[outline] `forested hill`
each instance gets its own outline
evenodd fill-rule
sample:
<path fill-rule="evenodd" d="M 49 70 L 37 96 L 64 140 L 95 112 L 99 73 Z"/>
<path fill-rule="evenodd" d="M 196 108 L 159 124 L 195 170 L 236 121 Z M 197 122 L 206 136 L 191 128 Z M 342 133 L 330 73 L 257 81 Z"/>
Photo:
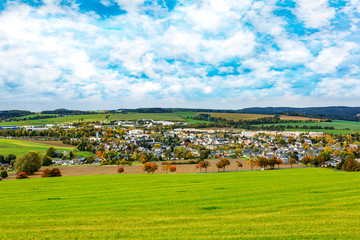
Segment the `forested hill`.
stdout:
<path fill-rule="evenodd" d="M 274 107 L 258 108 L 260 107 L 252 108 L 247 108 L 235 111 L 235 112 L 242 113 L 266 114 L 279 114 L 295 116 L 302 115 L 300 116 L 323 117 L 334 119 L 344 120 L 357 121 L 359 120 L 358 114 L 360 114 L 360 107 L 353 107 L 333 106 L 328 107 L 315 107 L 303 108 L 281 107 Z"/>

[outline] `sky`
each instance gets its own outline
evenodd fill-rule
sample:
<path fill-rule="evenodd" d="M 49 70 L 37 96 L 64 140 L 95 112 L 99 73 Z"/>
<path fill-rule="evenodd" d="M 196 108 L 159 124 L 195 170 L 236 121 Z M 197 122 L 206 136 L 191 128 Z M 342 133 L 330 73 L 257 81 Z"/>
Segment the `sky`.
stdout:
<path fill-rule="evenodd" d="M 91 110 L 148 107 L 172 107 L 234 109 L 250 107 L 285 106 L 298 107 L 325 106 L 360 106 L 360 0 L 176 0 L 145 1 L 141 0 L 0 0 L 0 110 L 19 109 L 37 111 L 61 108 Z"/>

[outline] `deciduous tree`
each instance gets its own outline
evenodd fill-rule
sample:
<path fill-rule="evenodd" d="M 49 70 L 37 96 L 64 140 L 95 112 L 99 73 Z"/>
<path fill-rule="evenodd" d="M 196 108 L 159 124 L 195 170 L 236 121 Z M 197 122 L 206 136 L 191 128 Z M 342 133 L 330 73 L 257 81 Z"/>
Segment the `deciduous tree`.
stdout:
<path fill-rule="evenodd" d="M 142 169 L 143 171 L 147 171 L 149 175 L 150 172 L 154 173 L 157 169 L 158 167 L 156 163 L 151 162 L 147 162 L 143 165 Z"/>
<path fill-rule="evenodd" d="M 257 160 L 252 158 L 247 161 L 248 165 L 250 165 L 251 169 L 252 172 L 254 166 L 255 166 L 257 161 L 255 161 Z"/>
<path fill-rule="evenodd" d="M 200 169 L 201 172 L 201 168 L 204 168 L 205 172 L 207 172 L 207 169 L 210 165 L 211 164 L 207 161 L 200 161 L 198 164 L 198 165 Z"/>
<path fill-rule="evenodd" d="M 304 164 L 307 168 L 307 165 L 311 163 L 311 157 L 310 156 L 307 156 L 303 157 L 301 161 L 303 165 Z"/>
<path fill-rule="evenodd" d="M 289 163 L 291 166 L 292 169 L 292 165 L 295 164 L 296 164 L 296 159 L 295 158 L 291 158 L 289 161 Z"/>
<path fill-rule="evenodd" d="M 124 167 L 118 167 L 117 170 L 118 173 L 120 174 L 124 172 Z"/>
<path fill-rule="evenodd" d="M 236 171 L 237 171 L 239 167 L 240 169 L 243 165 L 241 161 L 236 161 Z"/>
<path fill-rule="evenodd" d="M 225 171 L 226 166 L 230 165 L 230 163 L 229 159 L 225 158 L 222 158 L 216 165 L 220 170 L 222 167 L 223 171 Z"/>
<path fill-rule="evenodd" d="M 266 168 L 268 165 L 268 159 L 265 157 L 259 156 L 261 157 L 258 157 L 256 161 L 256 165 L 262 168 Z"/>
<path fill-rule="evenodd" d="M 172 166 L 174 165 L 170 166 L 169 167 L 169 171 L 173 173 L 176 172 L 176 166 Z"/>
<path fill-rule="evenodd" d="M 39 170 L 42 164 L 42 159 L 41 155 L 37 152 L 33 151 L 31 151 L 24 155 L 22 155 L 16 159 L 15 164 L 15 168 L 18 172 L 22 171 L 25 172 L 30 175 Z"/>

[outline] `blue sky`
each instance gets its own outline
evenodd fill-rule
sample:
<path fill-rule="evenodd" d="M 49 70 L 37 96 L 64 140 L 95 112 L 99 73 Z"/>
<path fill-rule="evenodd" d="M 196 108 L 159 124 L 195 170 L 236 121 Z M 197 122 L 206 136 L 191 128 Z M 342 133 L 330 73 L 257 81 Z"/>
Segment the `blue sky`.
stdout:
<path fill-rule="evenodd" d="M 27 109 L 35 111 L 58 108 L 81 109 L 107 109 L 145 107 L 186 107 L 232 109 L 259 106 L 293 106 L 297 107 L 341 105 L 360 106 L 360 0 L 265 0 L 156 0 L 1 0 L 0 5 L 0 109 Z"/>

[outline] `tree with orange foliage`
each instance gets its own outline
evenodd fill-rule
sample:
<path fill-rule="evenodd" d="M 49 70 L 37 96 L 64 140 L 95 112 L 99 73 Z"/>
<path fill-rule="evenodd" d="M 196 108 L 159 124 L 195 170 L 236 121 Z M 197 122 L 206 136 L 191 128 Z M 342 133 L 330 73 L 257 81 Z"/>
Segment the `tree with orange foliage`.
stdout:
<path fill-rule="evenodd" d="M 220 161 L 215 165 L 219 168 L 217 169 L 221 169 L 222 167 L 223 171 L 225 171 L 225 167 L 229 165 L 230 165 L 230 163 L 229 159 L 225 158 L 221 158 Z"/>
<path fill-rule="evenodd" d="M 170 168 L 168 168 L 171 173 L 177 172 L 176 171 L 176 166 L 172 166 L 174 165 L 170 166 L 168 167 Z"/>
<path fill-rule="evenodd" d="M 275 155 L 273 158 L 272 156 L 269 160 L 268 158 L 268 162 L 269 168 L 274 168 L 275 164 L 277 164 L 277 158 Z"/>
<path fill-rule="evenodd" d="M 295 162 L 297 162 L 295 158 L 291 158 L 289 161 L 289 163 L 291 166 L 292 169 L 292 165 L 295 164 L 297 163 Z"/>
<path fill-rule="evenodd" d="M 241 161 L 236 161 L 236 170 L 237 172 L 239 167 L 240 169 L 243 165 Z"/>
<path fill-rule="evenodd" d="M 120 174 L 124 172 L 124 167 L 118 167 L 117 170 L 118 173 Z"/>
<path fill-rule="evenodd" d="M 99 151 L 97 151 L 96 154 L 97 157 L 102 158 L 103 158 L 103 152 Z"/>
<path fill-rule="evenodd" d="M 278 165 L 278 169 L 280 164 L 284 164 L 282 160 L 279 158 L 276 159 L 276 164 Z"/>
<path fill-rule="evenodd" d="M 308 156 L 304 156 L 306 157 L 302 158 L 301 162 L 307 167 L 307 165 L 311 163 L 311 158 Z"/>
<path fill-rule="evenodd" d="M 250 159 L 247 161 L 248 165 L 250 165 L 251 169 L 252 172 L 254 166 L 255 166 L 257 161 L 255 160 L 257 159 L 252 159 L 254 158 Z"/>
<path fill-rule="evenodd" d="M 158 167 L 156 163 L 148 162 L 147 162 L 143 165 L 142 169 L 143 171 L 147 171 L 149 175 L 150 172 L 154 173 L 157 169 Z"/>
<path fill-rule="evenodd" d="M 201 161 L 198 163 L 199 169 L 200 167 L 200 171 L 201 173 L 201 168 L 204 168 L 206 173 L 207 171 L 207 169 L 210 165 L 211 164 L 207 161 Z"/>
<path fill-rule="evenodd" d="M 161 164 L 163 172 L 164 170 L 167 174 L 168 169 L 169 171 L 169 166 L 171 165 L 171 161 L 165 161 L 167 162 L 162 162 Z"/>
<path fill-rule="evenodd" d="M 146 155 L 142 155 L 139 160 L 140 162 L 144 164 L 145 163 L 148 161 L 148 157 Z"/>
<path fill-rule="evenodd" d="M 258 157 L 256 161 L 256 165 L 262 168 L 266 168 L 268 165 L 268 159 L 265 157 L 259 156 L 261 157 Z"/>

